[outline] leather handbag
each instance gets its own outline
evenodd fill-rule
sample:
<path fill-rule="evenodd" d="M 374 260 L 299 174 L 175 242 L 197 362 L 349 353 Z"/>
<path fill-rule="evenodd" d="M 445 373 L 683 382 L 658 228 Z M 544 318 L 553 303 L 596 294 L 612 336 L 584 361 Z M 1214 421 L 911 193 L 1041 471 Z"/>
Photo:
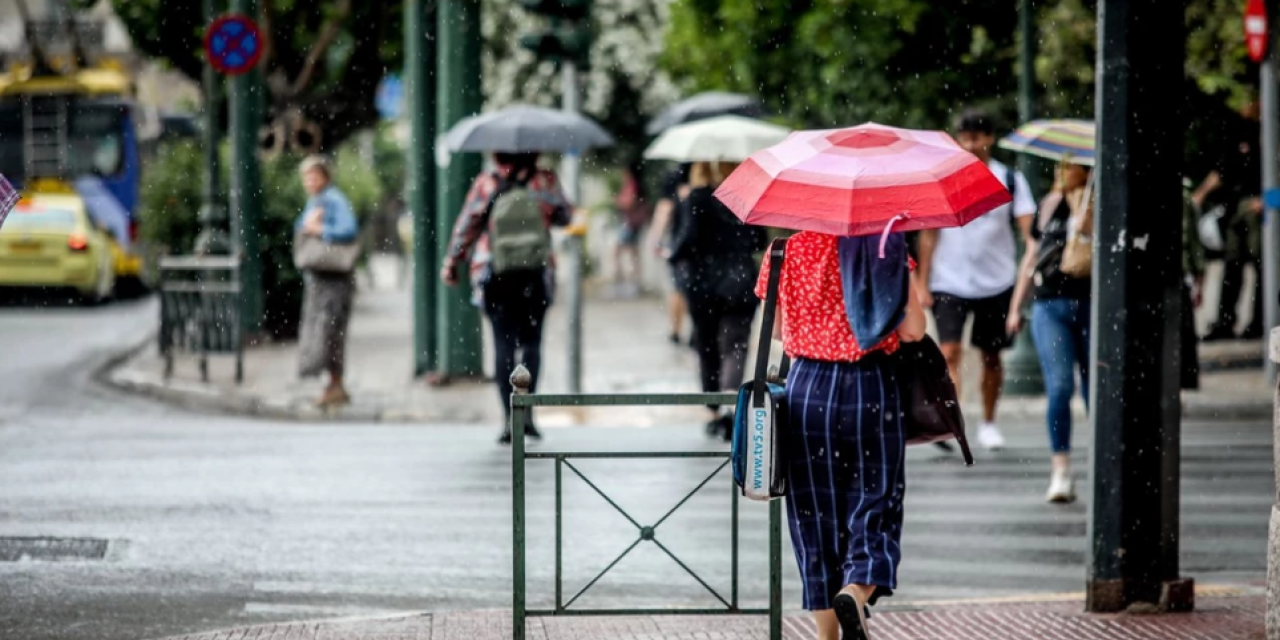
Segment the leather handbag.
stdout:
<path fill-rule="evenodd" d="M 342 243 L 333 243 L 314 236 L 298 234 L 294 237 L 293 252 L 294 263 L 298 270 L 332 273 L 349 273 L 353 271 L 360 254 L 360 246 L 358 242 Z"/>
<path fill-rule="evenodd" d="M 1078 202 L 1074 206 L 1069 217 L 1066 241 L 1062 253 L 1060 269 L 1066 275 L 1078 278 L 1085 278 L 1091 276 L 1093 259 L 1093 212 L 1092 192 L 1093 183 L 1091 178 Z"/>
<path fill-rule="evenodd" d="M 965 425 L 955 387 L 943 355 L 938 346 L 931 337 L 926 336 L 918 342 L 903 342 L 896 354 L 905 416 L 907 445 L 928 444 L 953 439 L 958 441 L 966 465 L 972 466 L 974 461 L 965 435 Z"/>
<path fill-rule="evenodd" d="M 731 460 L 734 478 L 744 496 L 751 500 L 766 501 L 785 496 L 787 491 L 787 458 L 785 448 L 787 416 L 785 381 L 789 360 L 785 354 L 774 380 L 770 380 L 768 362 L 778 301 L 779 280 L 784 263 L 786 242 L 784 238 L 775 241 L 769 248 L 768 256 L 770 271 L 756 360 L 755 378 L 744 383 L 739 390 L 733 427 Z"/>

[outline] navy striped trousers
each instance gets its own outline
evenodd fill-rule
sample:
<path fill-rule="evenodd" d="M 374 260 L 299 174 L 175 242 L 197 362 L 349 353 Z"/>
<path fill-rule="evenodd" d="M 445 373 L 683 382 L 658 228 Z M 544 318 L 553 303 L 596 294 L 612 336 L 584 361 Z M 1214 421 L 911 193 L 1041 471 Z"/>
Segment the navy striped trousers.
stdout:
<path fill-rule="evenodd" d="M 877 596 L 892 595 L 901 556 L 900 540 L 903 518 L 905 434 L 899 387 L 890 358 L 875 354 L 857 363 L 836 363 L 797 359 L 787 378 L 789 429 L 787 440 L 789 484 L 787 500 L 791 537 L 804 586 L 803 605 L 806 610 L 832 609 L 832 598 L 847 584 L 876 585 Z"/>

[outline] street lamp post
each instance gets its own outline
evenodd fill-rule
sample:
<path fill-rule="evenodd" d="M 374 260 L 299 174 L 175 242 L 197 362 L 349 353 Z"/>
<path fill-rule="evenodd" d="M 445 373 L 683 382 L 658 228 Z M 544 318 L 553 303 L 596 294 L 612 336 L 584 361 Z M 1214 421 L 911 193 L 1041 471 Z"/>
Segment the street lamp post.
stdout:
<path fill-rule="evenodd" d="M 405 113 L 409 120 L 410 140 L 406 150 L 406 194 L 413 227 L 413 253 L 414 333 L 414 374 L 420 376 L 438 367 L 438 345 L 433 327 L 432 311 L 438 295 L 437 270 L 439 263 L 434 221 L 430 215 L 436 203 L 436 173 L 434 162 L 436 91 L 434 68 L 436 61 L 435 3 L 428 0 L 405 0 L 405 76 L 407 84 L 407 107 Z"/>
<path fill-rule="evenodd" d="M 1043 394 L 1044 390 L 1042 374 L 1038 357 L 1029 331 L 1020 331 L 1016 337 L 1005 366 L 1006 372 L 1003 393 L 1012 396 L 1026 396 Z M 1019 11 L 1019 22 L 1021 34 L 1018 111 L 1020 121 L 1024 123 L 1034 118 L 1034 91 L 1035 77 L 1034 64 L 1036 39 L 1031 0 L 1020 0 Z M 1038 181 L 1033 179 L 1033 163 L 1029 155 L 1018 154 L 1018 171 L 1028 178 L 1028 183 L 1034 188 Z M 1019 256 L 1026 250 L 1024 238 L 1015 233 Z"/>
<path fill-rule="evenodd" d="M 437 131 L 446 131 L 462 119 L 480 112 L 483 102 L 481 90 L 481 36 L 480 3 L 475 0 L 436 0 L 437 22 Z M 436 310 L 436 348 L 439 355 L 435 372 L 442 382 L 454 377 L 476 376 L 482 374 L 480 323 L 478 312 L 470 303 L 470 287 L 461 285 L 454 287 L 437 287 Z M 481 159 L 477 154 L 464 153 L 453 156 L 447 167 L 439 167 L 438 173 L 435 222 L 437 255 L 442 256 L 447 252 L 453 224 L 462 208 L 470 182 L 481 169 Z"/>

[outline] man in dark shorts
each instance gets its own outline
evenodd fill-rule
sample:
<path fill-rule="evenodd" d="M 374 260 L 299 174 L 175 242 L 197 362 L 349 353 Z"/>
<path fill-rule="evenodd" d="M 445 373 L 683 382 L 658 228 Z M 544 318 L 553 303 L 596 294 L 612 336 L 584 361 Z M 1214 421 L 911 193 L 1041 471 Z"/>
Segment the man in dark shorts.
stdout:
<path fill-rule="evenodd" d="M 1017 271 L 1014 226 L 1028 239 L 1037 208 L 1025 176 L 990 157 L 995 138 L 993 121 L 987 114 L 968 110 L 957 119 L 956 137 L 960 145 L 983 161 L 1013 195 L 1013 203 L 994 209 L 963 227 L 921 232 L 918 238 L 919 263 L 916 275 L 927 286 L 919 289 L 928 293 L 922 303 L 933 310 L 941 348 L 959 392 L 961 380 L 960 369 L 963 357 L 962 336 L 968 317 L 974 317 L 970 343 L 982 353 L 982 379 L 983 421 L 977 434 L 979 443 L 991 450 L 1002 448 L 1004 439 L 996 424 L 996 409 L 1003 381 L 1001 353 L 1013 343 L 1005 327 Z"/>

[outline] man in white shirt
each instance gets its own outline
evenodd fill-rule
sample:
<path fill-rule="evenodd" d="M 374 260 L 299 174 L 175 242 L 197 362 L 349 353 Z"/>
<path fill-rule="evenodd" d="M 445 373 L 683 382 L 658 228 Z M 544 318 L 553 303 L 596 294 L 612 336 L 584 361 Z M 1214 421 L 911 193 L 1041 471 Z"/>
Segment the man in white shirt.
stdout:
<path fill-rule="evenodd" d="M 947 361 L 958 392 L 961 380 L 959 368 L 963 358 L 962 333 L 969 316 L 974 317 L 970 343 L 982 353 L 982 378 L 983 420 L 978 433 L 978 442 L 990 450 L 1002 448 L 1004 439 L 995 422 L 997 404 L 1003 382 L 1001 352 L 1013 344 L 1006 323 L 1018 266 L 1013 232 L 1014 226 L 1029 241 L 1037 206 L 1024 175 L 990 157 L 995 138 L 993 121 L 987 114 L 968 110 L 957 119 L 956 138 L 960 145 L 983 161 L 1012 194 L 1014 202 L 994 209 L 963 227 L 921 232 L 919 239 L 919 265 L 915 274 L 926 286 L 919 289 L 928 292 L 922 301 L 925 307 L 932 309 L 937 325 L 940 347 Z"/>

